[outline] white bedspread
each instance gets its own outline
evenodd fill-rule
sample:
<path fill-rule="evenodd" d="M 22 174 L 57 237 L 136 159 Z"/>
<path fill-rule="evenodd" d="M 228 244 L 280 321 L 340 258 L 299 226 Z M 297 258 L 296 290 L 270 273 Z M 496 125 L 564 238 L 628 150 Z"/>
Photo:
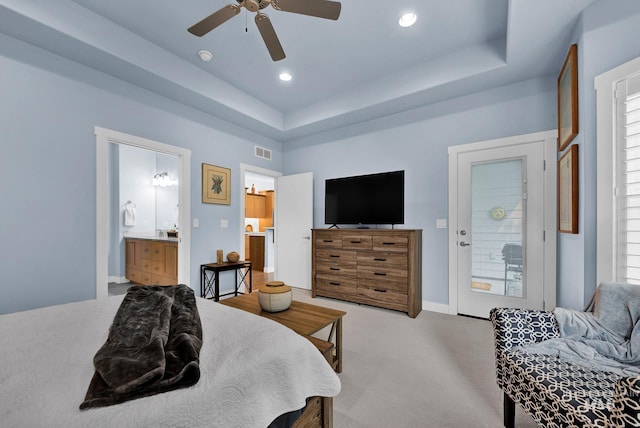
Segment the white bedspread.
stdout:
<path fill-rule="evenodd" d="M 106 339 L 109 327 L 123 297 L 118 297 L 68 304 L 0 316 L 0 426 L 7 427 L 246 427 L 264 428 L 279 415 L 303 407 L 307 396 L 336 396 L 340 390 L 340 381 L 321 354 L 309 341 L 276 322 L 209 301 L 197 298 L 203 330 L 203 344 L 200 355 L 201 379 L 193 387 L 177 390 L 108 407 L 83 410 L 79 409 L 94 371 L 92 361 L 94 355 Z"/>

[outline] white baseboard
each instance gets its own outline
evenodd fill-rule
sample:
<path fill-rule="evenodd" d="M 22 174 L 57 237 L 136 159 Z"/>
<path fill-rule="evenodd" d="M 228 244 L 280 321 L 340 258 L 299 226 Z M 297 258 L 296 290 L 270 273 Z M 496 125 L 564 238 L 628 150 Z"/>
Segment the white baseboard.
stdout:
<path fill-rule="evenodd" d="M 428 311 L 442 313 L 449 314 L 449 305 L 447 304 L 441 304 L 427 301 L 423 300 L 422 305 L 422 309 Z"/>
<path fill-rule="evenodd" d="M 119 284 L 131 282 L 125 277 L 108 276 L 108 282 L 111 283 L 115 283 Z"/>

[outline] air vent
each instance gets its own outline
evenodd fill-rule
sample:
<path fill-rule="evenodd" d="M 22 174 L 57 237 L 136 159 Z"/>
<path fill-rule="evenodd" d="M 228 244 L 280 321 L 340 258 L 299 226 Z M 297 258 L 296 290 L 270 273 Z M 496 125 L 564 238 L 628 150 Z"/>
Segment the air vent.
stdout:
<path fill-rule="evenodd" d="M 261 158 L 268 160 L 271 160 L 272 154 L 270 150 L 257 146 L 255 146 L 255 156 Z"/>

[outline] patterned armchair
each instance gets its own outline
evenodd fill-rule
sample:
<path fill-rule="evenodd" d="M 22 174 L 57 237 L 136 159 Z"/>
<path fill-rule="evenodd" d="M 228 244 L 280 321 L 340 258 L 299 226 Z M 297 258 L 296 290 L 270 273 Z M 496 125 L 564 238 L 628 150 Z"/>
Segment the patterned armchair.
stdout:
<path fill-rule="evenodd" d="M 541 426 L 559 428 L 590 427 L 640 427 L 640 377 L 626 377 L 606 371 L 594 370 L 562 360 L 554 356 L 527 353 L 520 346 L 560 337 L 555 317 L 551 312 L 518 309 L 496 308 L 489 313 L 494 330 L 497 384 L 503 390 L 504 404 L 504 427 L 514 428 L 516 402 Z"/>

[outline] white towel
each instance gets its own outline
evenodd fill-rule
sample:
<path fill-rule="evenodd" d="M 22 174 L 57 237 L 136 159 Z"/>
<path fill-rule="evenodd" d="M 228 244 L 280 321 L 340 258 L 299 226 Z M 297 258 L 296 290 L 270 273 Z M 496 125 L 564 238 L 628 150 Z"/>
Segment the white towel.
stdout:
<path fill-rule="evenodd" d="M 124 225 L 127 226 L 135 226 L 135 208 L 134 206 L 129 204 L 130 205 L 125 206 L 124 213 Z"/>

